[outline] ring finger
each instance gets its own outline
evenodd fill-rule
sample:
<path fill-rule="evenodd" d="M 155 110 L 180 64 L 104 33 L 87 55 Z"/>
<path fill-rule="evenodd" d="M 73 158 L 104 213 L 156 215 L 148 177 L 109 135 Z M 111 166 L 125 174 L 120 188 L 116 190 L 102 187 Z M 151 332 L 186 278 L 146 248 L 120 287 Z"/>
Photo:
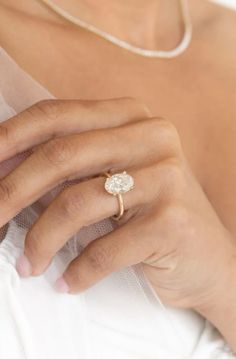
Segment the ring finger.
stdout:
<path fill-rule="evenodd" d="M 99 177 L 69 187 L 59 194 L 33 226 L 26 236 L 25 247 L 25 256 L 18 261 L 18 270 L 22 276 L 37 275 L 41 274 L 46 268 L 57 251 L 76 233 L 83 227 L 114 215 L 118 212 L 118 203 L 117 198 L 107 193 L 104 188 L 105 178 Z M 133 208 L 140 208 L 151 202 L 161 194 L 161 183 L 157 180 L 161 173 L 157 170 L 155 166 L 129 171 L 135 181 L 135 188 L 129 192 L 125 193 L 123 197 L 126 210 Z M 24 266 L 24 260 L 28 260 L 30 265 Z"/>
<path fill-rule="evenodd" d="M 12 218 L 22 209 L 34 202 L 50 190 L 59 184 L 67 180 L 96 175 L 111 168 L 115 170 L 132 166 L 137 166 L 141 163 L 146 165 L 162 159 L 171 155 L 173 148 L 169 145 L 169 141 L 163 140 L 163 136 L 157 136 L 156 131 L 153 131 L 153 121 L 156 125 L 156 119 L 144 120 L 145 124 L 135 123 L 113 129 L 91 131 L 80 134 L 68 136 L 61 138 L 52 140 L 43 145 L 0 182 L 0 200 L 1 216 L 0 227 Z M 133 137 L 141 140 L 137 142 L 133 140 Z"/>

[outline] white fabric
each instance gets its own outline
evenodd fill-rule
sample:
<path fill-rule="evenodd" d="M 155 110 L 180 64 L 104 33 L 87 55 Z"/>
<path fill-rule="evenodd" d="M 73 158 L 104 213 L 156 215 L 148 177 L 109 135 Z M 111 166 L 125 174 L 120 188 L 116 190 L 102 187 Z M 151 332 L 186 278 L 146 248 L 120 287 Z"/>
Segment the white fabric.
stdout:
<path fill-rule="evenodd" d="M 214 1 L 216 3 L 220 4 L 224 6 L 227 6 L 233 9 L 236 9 L 236 0 L 211 0 Z"/>
<path fill-rule="evenodd" d="M 22 251 L 27 230 L 42 210 L 58 191 L 58 189 L 45 196 L 37 203 L 23 211 L 10 222 L 9 227 L 0 233 L 0 237 L 4 238 L 0 245 L 0 359 L 37 359 L 46 358 L 65 359 L 186 359 L 224 359 L 235 358 L 217 331 L 201 317 L 192 311 L 169 308 L 162 305 L 144 276 L 140 265 L 126 268 L 109 276 L 92 288 L 79 295 L 57 294 L 51 286 L 67 265 L 89 242 L 113 229 L 111 223 L 108 219 L 97 224 L 84 228 L 75 236 L 68 243 L 55 257 L 49 269 L 41 277 L 25 279 L 19 277 L 14 267 L 15 259 Z M 51 94 L 24 72 L 19 67 L 2 49 L 0 53 L 0 122 L 10 117 L 43 98 L 53 98 Z M 23 158 L 19 158 L 0 164 L 0 179 Z"/>

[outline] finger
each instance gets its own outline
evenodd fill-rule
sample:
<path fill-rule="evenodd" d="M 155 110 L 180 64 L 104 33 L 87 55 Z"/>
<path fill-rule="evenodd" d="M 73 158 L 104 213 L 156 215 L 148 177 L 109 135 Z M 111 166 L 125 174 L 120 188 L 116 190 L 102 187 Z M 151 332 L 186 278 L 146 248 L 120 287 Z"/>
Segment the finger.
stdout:
<path fill-rule="evenodd" d="M 153 131 L 153 124 L 156 120 L 145 121 L 145 126 L 141 126 L 136 123 L 113 129 L 90 131 L 81 134 L 68 136 L 58 139 L 51 140 L 40 148 L 22 163 L 12 172 L 0 182 L 0 207 L 2 210 L 0 221 L 0 226 L 6 223 L 22 209 L 34 202 L 57 185 L 69 179 L 81 178 L 98 174 L 111 168 L 115 170 L 124 169 L 131 166 L 153 163 L 154 155 L 156 161 L 171 155 L 173 149 L 162 136 L 158 137 Z M 131 138 L 143 139 L 138 143 Z M 159 137 L 159 152 L 157 145 Z"/>
<path fill-rule="evenodd" d="M 129 266 L 134 265 L 143 261 L 151 255 L 153 254 L 154 248 L 153 232 L 148 224 L 146 217 L 142 218 L 136 218 L 134 219 L 124 226 L 120 227 L 111 233 L 104 236 L 90 243 L 79 256 L 72 261 L 61 278 L 56 281 L 56 287 L 57 291 L 75 293 L 83 291 L 89 288 L 110 274 L 123 268 Z"/>
<path fill-rule="evenodd" d="M 100 101 L 64 100 L 45 100 L 38 103 L 29 108 L 8 120 L 0 124 L 0 162 L 52 138 L 59 137 L 69 134 L 82 132 L 94 129 L 117 127 L 126 123 L 136 121 L 150 116 L 147 107 L 135 100 L 130 98 L 124 98 L 120 99 L 116 99 Z"/>
<path fill-rule="evenodd" d="M 13 170 L 22 162 L 28 157 L 30 153 L 23 152 L 18 155 L 7 160 L 1 163 L 0 164 L 0 179 L 4 178 L 6 176 Z"/>
<path fill-rule="evenodd" d="M 58 250 L 63 247 L 68 240 L 82 228 L 119 213 L 119 205 L 116 197 L 107 193 L 104 188 L 105 178 L 99 177 L 78 184 L 70 187 L 61 192 L 38 219 L 28 233 L 25 240 L 25 254 L 31 265 L 30 271 L 28 273 L 23 269 L 22 276 L 33 275 L 39 275 L 45 270 Z M 129 170 L 129 174 L 135 179 L 135 188 L 123 195 L 124 205 L 126 210 L 133 208 L 137 209 L 161 197 L 161 184 L 158 180 L 162 174 L 161 165 L 159 171 L 154 167 L 143 168 L 140 170 Z M 24 268 L 20 263 L 19 268 Z"/>

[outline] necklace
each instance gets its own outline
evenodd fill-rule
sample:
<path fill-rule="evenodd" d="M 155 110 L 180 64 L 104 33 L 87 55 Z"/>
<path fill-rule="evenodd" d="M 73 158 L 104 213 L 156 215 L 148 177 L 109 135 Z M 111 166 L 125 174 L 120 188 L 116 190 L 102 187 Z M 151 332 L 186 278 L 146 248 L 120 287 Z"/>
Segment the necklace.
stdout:
<path fill-rule="evenodd" d="M 156 58 L 172 58 L 176 57 L 184 52 L 188 47 L 191 41 L 192 37 L 192 26 L 188 4 L 188 0 L 180 0 L 181 10 L 184 26 L 184 34 L 182 39 L 176 48 L 168 51 L 151 50 L 138 47 L 133 45 L 110 34 L 84 21 L 79 18 L 72 15 L 54 3 L 50 0 L 38 0 L 49 8 L 59 16 L 75 25 L 87 30 L 116 45 L 131 52 L 145 57 Z"/>

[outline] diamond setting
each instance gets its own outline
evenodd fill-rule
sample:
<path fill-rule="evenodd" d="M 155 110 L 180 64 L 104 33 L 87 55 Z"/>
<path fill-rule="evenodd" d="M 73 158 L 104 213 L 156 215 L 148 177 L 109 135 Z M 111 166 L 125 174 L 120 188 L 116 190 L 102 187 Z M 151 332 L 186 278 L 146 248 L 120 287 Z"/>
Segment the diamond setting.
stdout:
<path fill-rule="evenodd" d="M 125 172 L 122 173 L 118 173 L 113 175 L 110 176 L 112 177 L 107 178 L 105 182 L 105 188 L 107 192 L 113 195 L 117 195 L 125 193 L 129 191 L 134 188 L 134 178 Z"/>

